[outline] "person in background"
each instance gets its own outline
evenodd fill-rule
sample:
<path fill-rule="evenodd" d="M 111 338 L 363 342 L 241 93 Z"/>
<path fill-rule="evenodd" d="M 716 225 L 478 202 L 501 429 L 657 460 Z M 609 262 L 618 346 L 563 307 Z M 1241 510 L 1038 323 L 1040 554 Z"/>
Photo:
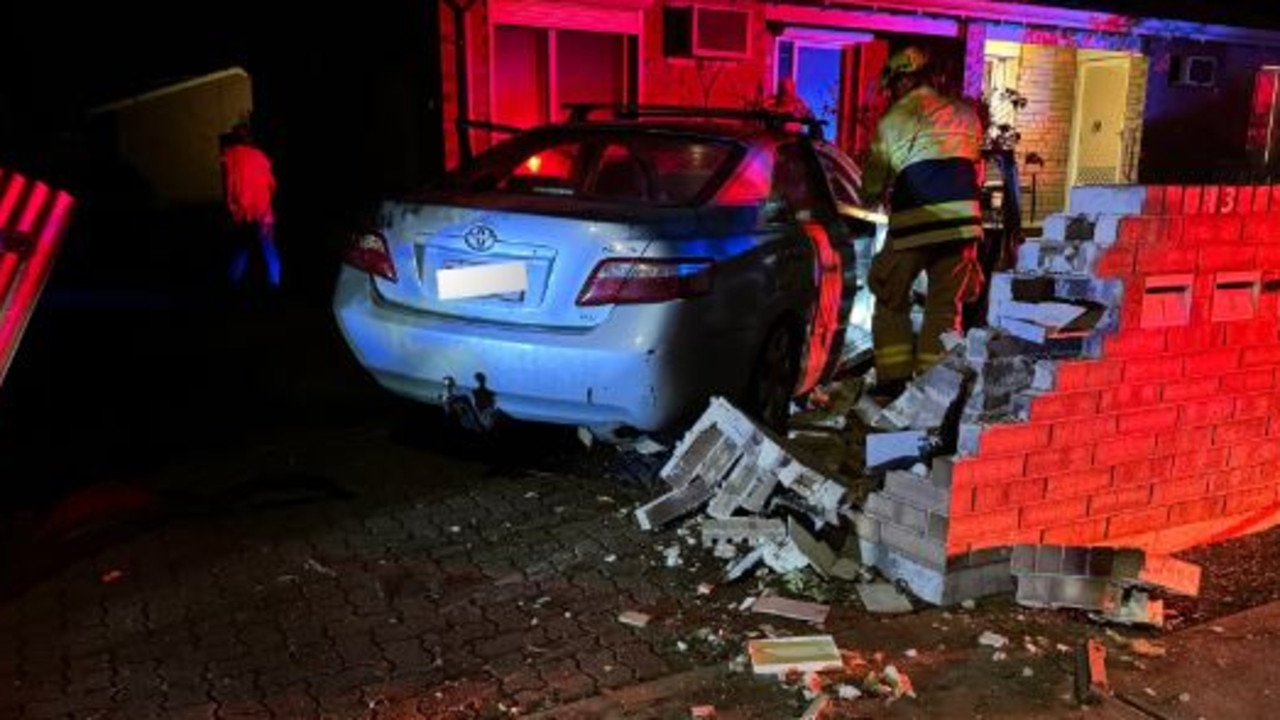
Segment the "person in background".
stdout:
<path fill-rule="evenodd" d="M 273 206 L 276 184 L 270 159 L 255 143 L 247 123 L 239 123 L 220 138 L 220 162 L 223 178 L 225 200 L 232 226 L 233 251 L 230 273 L 233 286 L 242 283 L 254 247 L 261 252 L 266 268 L 268 282 L 273 289 L 279 288 L 281 281 L 281 264 L 275 240 L 275 218 Z"/>
<path fill-rule="evenodd" d="M 960 309 L 980 290 L 984 280 L 977 259 L 977 244 L 982 236 L 978 175 L 984 129 L 971 104 L 939 94 L 933 86 L 928 55 L 918 47 L 908 47 L 890 56 L 882 78 L 892 103 L 876 128 L 863 178 L 863 199 L 874 204 L 887 196 L 890 220 L 887 241 L 872 262 L 867 281 L 876 301 L 872 324 L 877 383 L 872 396 L 885 403 L 900 395 L 915 374 L 928 369 L 942 357 L 942 334 L 959 328 Z M 911 318 L 914 282 L 922 272 L 927 276 L 928 289 L 920 338 L 916 339 Z"/>
<path fill-rule="evenodd" d="M 785 113 L 800 118 L 811 118 L 814 114 L 802 98 L 798 95 L 794 79 L 790 77 L 784 77 L 779 80 L 777 93 L 766 105 L 767 109 L 781 113 Z"/>

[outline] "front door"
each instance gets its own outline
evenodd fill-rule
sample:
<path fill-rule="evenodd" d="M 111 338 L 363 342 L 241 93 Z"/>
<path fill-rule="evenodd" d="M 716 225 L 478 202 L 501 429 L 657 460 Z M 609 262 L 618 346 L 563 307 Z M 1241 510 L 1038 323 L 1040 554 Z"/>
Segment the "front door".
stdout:
<path fill-rule="evenodd" d="M 1125 57 L 1083 60 L 1078 66 L 1076 115 L 1073 132 L 1073 150 L 1069 186 L 1125 183 L 1126 103 L 1129 81 L 1129 59 Z"/>

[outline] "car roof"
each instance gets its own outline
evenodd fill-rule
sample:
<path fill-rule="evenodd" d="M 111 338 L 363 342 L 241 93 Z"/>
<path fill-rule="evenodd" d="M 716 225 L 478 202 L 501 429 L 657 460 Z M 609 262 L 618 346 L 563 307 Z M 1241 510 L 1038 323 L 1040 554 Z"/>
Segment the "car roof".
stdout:
<path fill-rule="evenodd" d="M 561 128 L 625 132 L 652 131 L 700 135 L 749 142 L 764 140 L 775 142 L 802 136 L 800 132 L 789 132 L 769 127 L 758 121 L 711 119 L 640 118 L 636 119 L 614 119 L 577 122 L 567 122 L 557 126 Z"/>

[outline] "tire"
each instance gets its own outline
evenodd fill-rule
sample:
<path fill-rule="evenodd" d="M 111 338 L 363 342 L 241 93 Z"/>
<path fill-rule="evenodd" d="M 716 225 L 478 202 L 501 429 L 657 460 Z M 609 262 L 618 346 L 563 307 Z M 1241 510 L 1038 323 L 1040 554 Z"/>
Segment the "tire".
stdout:
<path fill-rule="evenodd" d="M 791 325 L 781 321 L 773 327 L 759 350 L 745 394 L 745 405 L 747 410 L 767 427 L 778 432 L 785 431 L 790 413 L 790 406 L 799 371 L 799 363 L 797 333 Z"/>

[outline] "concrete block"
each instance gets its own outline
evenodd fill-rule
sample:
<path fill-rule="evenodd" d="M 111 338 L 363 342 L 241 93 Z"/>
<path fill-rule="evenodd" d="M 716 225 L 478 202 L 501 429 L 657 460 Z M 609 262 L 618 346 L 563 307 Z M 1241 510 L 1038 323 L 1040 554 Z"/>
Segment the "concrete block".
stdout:
<path fill-rule="evenodd" d="M 952 486 L 952 480 L 954 472 L 954 457 L 945 456 L 933 457 L 930 463 L 929 481 L 936 487 L 944 489 L 950 494 L 950 490 Z"/>
<path fill-rule="evenodd" d="M 880 542 L 880 526 L 879 521 L 866 513 L 861 511 L 851 510 L 847 514 L 851 521 L 856 535 L 859 539 L 867 542 L 876 543 Z"/>
<path fill-rule="evenodd" d="M 945 579 L 944 604 L 950 605 L 964 601 L 999 594 L 1009 593 L 1014 590 L 1014 578 L 1009 572 L 1008 565 L 996 563 L 977 566 L 948 572 Z"/>
<path fill-rule="evenodd" d="M 707 547 L 722 543 L 759 545 L 768 542 L 780 542 L 788 538 L 787 525 L 779 518 L 733 517 L 724 519 L 709 518 L 702 521 L 701 532 L 702 546 Z"/>
<path fill-rule="evenodd" d="M 949 515 L 950 492 L 933 484 L 928 478 L 922 478 L 908 471 L 895 470 L 888 473 L 885 480 L 884 494 L 918 508 L 942 515 Z"/>
<path fill-rule="evenodd" d="M 764 595 L 755 600 L 751 607 L 752 613 L 765 614 L 819 624 L 825 621 L 830 612 L 830 606 L 823 604 L 802 601 L 774 595 Z"/>
<path fill-rule="evenodd" d="M 882 546 L 876 557 L 876 567 L 889 579 L 905 583 L 912 593 L 921 599 L 935 605 L 943 605 L 945 598 L 945 571 L 930 567 L 901 552 Z"/>
<path fill-rule="evenodd" d="M 1039 392 L 1047 392 L 1053 390 L 1056 384 L 1057 364 L 1054 362 L 1046 360 L 1037 360 L 1034 365 L 1033 377 L 1031 384 L 1031 389 Z"/>
<path fill-rule="evenodd" d="M 927 567 L 942 571 L 946 569 L 947 555 L 945 543 L 931 541 L 922 534 L 918 534 L 912 530 L 891 522 L 883 522 L 881 528 L 881 543 L 894 551 L 898 551 Z"/>
<path fill-rule="evenodd" d="M 1019 604 L 1032 607 L 1063 608 L 1072 608 L 1098 611 L 1104 609 L 1107 605 L 1110 582 L 1105 578 L 1070 576 L 1047 574 L 1017 575 L 1017 593 L 1015 599 Z"/>
<path fill-rule="evenodd" d="M 963 374 L 940 362 L 911 384 L 904 393 L 881 413 L 876 423 L 880 427 L 897 430 L 928 430 L 940 427 L 949 411 L 961 394 L 965 379 Z"/>
<path fill-rule="evenodd" d="M 725 519 L 730 517 L 750 500 L 754 504 L 760 494 L 761 486 L 766 486 L 771 490 L 778 481 L 771 468 L 760 463 L 760 445 L 752 444 L 745 449 L 708 507 L 707 514 L 714 518 Z M 760 506 L 752 512 L 759 512 Z"/>
<path fill-rule="evenodd" d="M 949 526 L 949 517 L 944 514 L 930 512 L 928 515 L 928 527 L 926 535 L 929 540 L 946 544 L 948 538 Z"/>
<path fill-rule="evenodd" d="M 837 553 L 830 546 L 814 537 L 805 527 L 792 518 L 788 518 L 786 533 L 808 560 L 810 565 L 822 576 L 829 577 L 833 575 L 833 570 L 838 560 Z"/>
<path fill-rule="evenodd" d="M 839 521 L 837 515 L 846 495 L 846 488 L 841 484 L 826 478 L 796 462 L 792 462 L 781 467 L 778 472 L 779 482 L 800 499 L 819 527 L 826 523 L 835 524 Z"/>
<path fill-rule="evenodd" d="M 710 500 L 714 492 L 708 481 L 699 476 L 685 486 L 671 491 L 636 509 L 635 515 L 642 530 L 653 530 L 694 511 Z"/>
<path fill-rule="evenodd" d="M 693 480 L 697 470 L 711 453 L 720 443 L 724 437 L 724 432 L 713 423 L 700 421 L 690 429 L 676 446 L 671 457 L 660 472 L 660 476 L 674 489 L 683 488 Z"/>
<path fill-rule="evenodd" d="M 1042 345 L 1047 340 L 1048 331 L 1045 327 L 1029 322 L 1004 316 L 992 318 L 992 325 L 1006 332 L 1015 337 L 1030 343 Z"/>
<path fill-rule="evenodd" d="M 1044 249 L 1045 243 L 1033 240 L 1029 240 L 1022 243 L 1018 248 L 1017 252 L 1016 267 L 1017 271 L 1022 272 L 1035 273 L 1041 270 L 1041 266 L 1042 250 Z"/>
<path fill-rule="evenodd" d="M 1017 575 L 1034 573 L 1035 563 L 1037 545 L 1021 544 L 1013 547 L 1010 564 L 1011 573 Z"/>
<path fill-rule="evenodd" d="M 1067 239 L 1067 228 L 1072 216 L 1064 213 L 1053 213 L 1044 218 L 1042 222 L 1042 237 L 1047 240 L 1063 241 Z"/>
<path fill-rule="evenodd" d="M 987 345 L 990 338 L 989 332 L 984 328 L 973 328 L 968 331 L 965 337 L 965 360 L 969 367 L 976 371 L 984 366 L 988 358 L 988 352 Z"/>
<path fill-rule="evenodd" d="M 1124 215 L 1106 213 L 1097 216 L 1094 231 L 1093 240 L 1099 247 L 1104 249 L 1112 247 L 1118 242 L 1120 222 Z"/>
<path fill-rule="evenodd" d="M 977 422 L 962 422 L 958 427 L 957 446 L 957 454 L 963 457 L 973 456 L 979 453 L 981 436 L 988 426 Z"/>
<path fill-rule="evenodd" d="M 908 466 L 920 460 L 927 445 L 927 434 L 919 429 L 898 432 L 869 434 L 866 439 L 866 464 L 869 469 L 878 468 L 904 463 Z"/>
<path fill-rule="evenodd" d="M 1138 215 L 1142 213 L 1146 197 L 1146 186 L 1110 185 L 1106 186 L 1079 186 L 1071 188 L 1068 205 L 1068 214 L 1100 215 L 1104 214 L 1125 215 Z"/>
<path fill-rule="evenodd" d="M 901 593 L 892 583 L 858 583 L 855 588 L 865 608 L 870 612 L 878 614 L 891 614 L 910 613 L 913 608 L 908 598 Z"/>

